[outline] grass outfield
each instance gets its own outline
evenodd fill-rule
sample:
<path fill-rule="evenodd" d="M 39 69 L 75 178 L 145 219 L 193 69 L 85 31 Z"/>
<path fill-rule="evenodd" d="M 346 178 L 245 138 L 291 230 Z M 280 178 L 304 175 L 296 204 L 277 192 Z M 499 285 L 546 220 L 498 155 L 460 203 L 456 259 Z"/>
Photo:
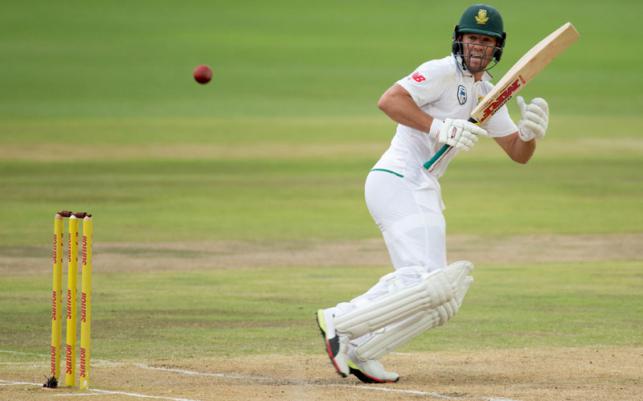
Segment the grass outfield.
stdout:
<path fill-rule="evenodd" d="M 60 209 L 91 210 L 98 218 L 98 241 L 140 241 L 234 239 L 361 239 L 379 235 L 363 203 L 363 183 L 366 173 L 386 146 L 392 125 L 385 121 L 342 118 L 289 120 L 284 118 L 250 123 L 240 120 L 173 121 L 163 125 L 163 120 L 55 123 L 24 123 L 21 132 L 4 136 L 5 146 L 0 164 L 2 199 L 0 241 L 4 246 L 47 244 L 52 213 Z M 483 141 L 474 151 L 460 156 L 450 167 L 443 183 L 450 232 L 501 235 L 537 233 L 633 233 L 643 231 L 641 209 L 643 158 L 642 142 L 626 128 L 641 121 L 630 117 L 610 139 L 591 131 L 584 137 L 576 126 L 582 119 L 554 116 L 551 131 L 529 166 L 513 165 L 492 141 Z M 70 148 L 51 141 L 51 137 L 75 144 Z M 95 137 L 81 136 L 87 123 Z M 247 129 L 248 134 L 230 135 L 227 131 Z M 176 135 L 184 121 L 186 132 Z M 15 122 L 7 125 L 12 129 L 21 125 Z M 261 124 L 260 134 L 252 130 Z M 300 131 L 315 138 L 309 140 Z"/>
<path fill-rule="evenodd" d="M 50 243 L 54 212 L 61 209 L 88 210 L 94 214 L 95 242 L 93 357 L 97 360 L 186 365 L 201 358 L 282 356 L 286 359 L 320 356 L 321 343 L 313 319 L 313 311 L 359 294 L 390 270 L 385 257 L 366 261 L 379 234 L 363 202 L 363 184 L 367 172 L 388 145 L 395 127 L 375 106 L 380 93 L 425 60 L 446 55 L 454 22 L 469 2 L 325 2 L 318 5 L 284 0 L 269 2 L 186 1 L 86 2 L 11 2 L 0 16 L 0 221 L 0 380 L 39 381 L 45 376 L 50 330 Z M 622 0 L 610 3 L 542 1 L 528 5 L 505 1 L 493 2 L 503 14 L 509 38 L 502 62 L 492 72 L 499 78 L 535 41 L 570 19 L 581 33 L 581 39 L 526 88 L 525 97 L 544 96 L 551 106 L 550 130 L 527 166 L 512 163 L 487 139 L 453 161 L 442 183 L 452 255 L 476 255 L 475 283 L 456 319 L 402 348 L 421 357 L 461 351 L 485 361 L 484 351 L 557 350 L 568 356 L 570 347 L 585 350 L 621 348 L 621 354 L 641 354 L 643 323 L 643 258 L 639 242 L 643 235 L 643 83 L 640 72 L 643 55 L 634 49 L 643 3 Z M 214 81 L 204 87 L 192 82 L 191 69 L 202 62 L 214 67 Z M 505 242 L 548 243 L 552 248 L 523 247 L 504 253 L 489 245 Z M 38 400 L 38 394 L 0 387 L 0 398 Z M 287 264 L 289 255 L 305 255 L 312 243 L 329 254 Z M 337 243 L 354 250 L 347 262 L 322 263 L 336 252 Z M 96 384 L 135 391 L 142 381 L 100 381 Z M 525 401 L 532 399 L 501 383 L 496 394 Z M 615 379 L 616 388 L 641 388 L 628 377 Z M 15 368 L 36 360 L 44 363 L 29 372 Z M 262 259 L 272 246 L 282 254 L 273 261 Z M 479 389 L 469 390 L 474 400 L 490 395 Z M 397 356 L 403 372 L 417 371 Z M 601 382 L 604 376 L 583 376 L 587 382 Z M 314 372 L 306 380 L 331 380 Z M 490 256 L 473 248 L 488 244 Z M 461 389 L 445 387 L 443 394 L 457 394 Z M 228 263 L 237 253 L 244 257 L 243 262 Z M 333 375 L 326 360 L 320 371 Z M 540 389 L 533 399 L 549 400 Z M 586 399 L 567 392 L 569 399 Z"/>
<path fill-rule="evenodd" d="M 317 268 L 243 268 L 232 270 L 199 269 L 195 271 L 103 273 L 96 268 L 93 330 L 96 358 L 116 360 L 155 360 L 178 358 L 267 354 L 319 353 L 320 343 L 312 314 L 316 309 L 356 295 L 388 271 L 384 268 L 361 267 Z M 405 349 L 414 351 L 471 350 L 522 347 L 580 347 L 641 345 L 640 322 L 636 318 L 643 310 L 643 301 L 638 291 L 643 285 L 638 262 L 595 262 L 539 265 L 483 265 L 475 274 L 477 282 L 468 295 L 466 305 L 456 319 L 445 326 L 419 338 Z M 46 349 L 49 281 L 28 276 L 4 278 L 0 291 L 13 294 L 0 303 L 5 320 L 2 327 L 3 348 L 37 353 Z"/>

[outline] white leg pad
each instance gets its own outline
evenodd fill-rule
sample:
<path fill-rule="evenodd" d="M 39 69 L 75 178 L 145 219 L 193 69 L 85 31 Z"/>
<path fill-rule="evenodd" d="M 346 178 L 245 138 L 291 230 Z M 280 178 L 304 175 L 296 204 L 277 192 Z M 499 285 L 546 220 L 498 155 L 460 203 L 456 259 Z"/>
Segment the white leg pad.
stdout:
<path fill-rule="evenodd" d="M 463 261 L 457 261 L 447 266 L 444 270 L 447 276 L 449 281 L 459 287 L 470 274 L 474 267 L 471 262 L 462 260 Z"/>
<path fill-rule="evenodd" d="M 371 302 L 358 306 L 354 309 L 342 315 L 335 317 L 334 324 L 336 331 L 340 334 L 345 335 L 352 339 L 380 329 L 391 324 L 405 319 L 419 312 L 426 312 L 435 309 L 444 304 L 449 302 L 456 297 L 458 287 L 465 278 L 472 267 L 470 262 L 453 264 L 445 269 L 426 274 L 419 283 L 400 289 L 394 288 L 393 292 L 386 294 Z"/>
<path fill-rule="evenodd" d="M 456 296 L 449 301 L 427 312 L 422 311 L 416 313 L 400 323 L 385 328 L 373 334 L 373 336 L 356 348 L 353 353 L 358 359 L 364 361 L 373 359 L 377 360 L 397 348 L 407 343 L 413 338 L 427 330 L 437 326 L 442 325 L 452 318 L 458 311 L 469 287 L 473 280 L 472 276 L 466 276 L 462 281 L 456 292 Z"/>

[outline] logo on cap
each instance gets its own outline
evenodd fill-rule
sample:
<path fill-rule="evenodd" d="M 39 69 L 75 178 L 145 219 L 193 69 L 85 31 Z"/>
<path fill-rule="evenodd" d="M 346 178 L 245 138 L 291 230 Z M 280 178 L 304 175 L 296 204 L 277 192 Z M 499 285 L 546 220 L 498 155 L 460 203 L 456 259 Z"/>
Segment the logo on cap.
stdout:
<path fill-rule="evenodd" d="M 478 12 L 477 16 L 475 16 L 476 23 L 480 25 L 483 25 L 487 23 L 489 19 L 487 15 L 487 10 L 485 9 L 479 9 Z"/>

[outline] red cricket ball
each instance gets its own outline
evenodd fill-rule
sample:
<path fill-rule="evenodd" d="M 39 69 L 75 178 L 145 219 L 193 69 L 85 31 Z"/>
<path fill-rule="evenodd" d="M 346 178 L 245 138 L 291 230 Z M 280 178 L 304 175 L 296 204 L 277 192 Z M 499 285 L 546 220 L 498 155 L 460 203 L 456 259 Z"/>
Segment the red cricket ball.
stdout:
<path fill-rule="evenodd" d="M 212 70 L 209 66 L 205 65 L 199 65 L 194 69 L 193 74 L 194 78 L 197 82 L 201 84 L 205 84 L 209 82 L 211 79 L 213 74 Z"/>

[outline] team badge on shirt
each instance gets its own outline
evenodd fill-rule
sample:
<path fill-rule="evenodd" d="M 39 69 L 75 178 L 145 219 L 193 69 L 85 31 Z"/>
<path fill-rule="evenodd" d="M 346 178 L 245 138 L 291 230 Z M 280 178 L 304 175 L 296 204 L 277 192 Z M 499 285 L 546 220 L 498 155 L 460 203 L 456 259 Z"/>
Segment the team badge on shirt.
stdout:
<path fill-rule="evenodd" d="M 464 105 L 467 101 L 467 93 L 466 88 L 462 85 L 458 85 L 457 90 L 457 98 L 460 105 Z"/>

